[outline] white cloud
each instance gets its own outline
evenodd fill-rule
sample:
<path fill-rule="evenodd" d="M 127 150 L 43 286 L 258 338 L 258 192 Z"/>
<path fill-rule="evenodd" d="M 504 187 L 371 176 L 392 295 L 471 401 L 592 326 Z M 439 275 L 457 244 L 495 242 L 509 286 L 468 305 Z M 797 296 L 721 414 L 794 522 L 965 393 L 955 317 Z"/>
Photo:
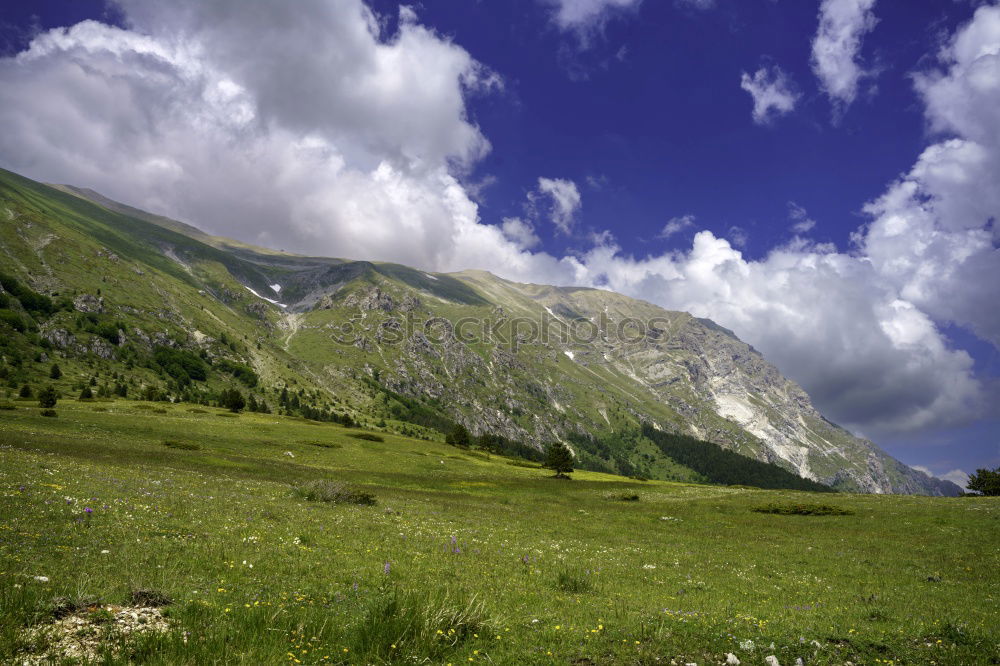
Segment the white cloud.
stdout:
<path fill-rule="evenodd" d="M 788 202 L 789 218 L 794 222 L 790 229 L 798 234 L 803 234 L 812 230 L 817 224 L 815 220 L 809 217 L 807 210 L 793 201 Z"/>
<path fill-rule="evenodd" d="M 463 230 L 477 223 L 478 212 L 457 178 L 489 150 L 489 143 L 465 112 L 465 95 L 495 88 L 498 80 L 464 50 L 413 21 L 412 13 L 404 13 L 398 34 L 383 35 L 372 13 L 358 0 L 338 2 L 260 3 L 249 13 L 241 2 L 144 3 L 128 1 L 123 5 L 132 29 L 124 30 L 90 21 L 40 34 L 23 54 L 0 60 L 0 152 L 7 167 L 51 181 L 83 183 L 110 196 L 201 224 L 214 231 L 283 247 L 441 265 L 457 260 L 459 239 L 478 236 Z"/>
<path fill-rule="evenodd" d="M 877 22 L 873 12 L 875 0 L 823 0 L 820 9 L 818 30 L 812 43 L 812 67 L 824 91 L 835 102 L 835 109 L 842 110 L 851 104 L 856 97 L 859 80 L 866 74 L 858 63 L 859 53 L 864 35 L 873 30 Z"/>
<path fill-rule="evenodd" d="M 764 67 L 758 69 L 752 77 L 748 73 L 744 72 L 741 79 L 741 88 L 749 93 L 753 97 L 754 106 L 752 114 L 754 121 L 758 124 L 766 124 L 772 121 L 775 117 L 789 113 L 793 110 L 799 97 L 791 88 L 783 71 L 778 66 L 774 66 L 769 70 Z"/>
<path fill-rule="evenodd" d="M 958 485 L 962 488 L 965 489 L 969 481 L 969 474 L 960 469 L 955 469 L 939 476 L 939 478 L 952 482 Z"/>
<path fill-rule="evenodd" d="M 687 214 L 687 215 L 672 218 L 668 221 L 659 235 L 660 238 L 667 238 L 689 228 L 693 227 L 696 219 L 694 215 Z"/>
<path fill-rule="evenodd" d="M 548 200 L 548 215 L 557 229 L 564 233 L 569 234 L 575 221 L 575 217 L 581 207 L 581 196 L 577 186 L 573 181 L 565 179 L 553 179 L 541 177 L 538 181 L 537 192 L 529 195 L 530 200 L 536 205 L 541 201 Z"/>
<path fill-rule="evenodd" d="M 504 236 L 520 248 L 525 249 L 529 249 L 536 246 L 540 243 L 540 239 L 536 234 L 532 224 L 520 218 L 504 218 L 501 226 Z"/>
<path fill-rule="evenodd" d="M 927 106 L 926 114 L 932 126 L 953 136 L 926 148 L 910 171 L 865 209 L 875 218 L 862 241 L 864 249 L 876 267 L 904 297 L 936 319 L 968 326 L 982 338 L 1000 347 L 1000 308 L 996 308 L 996 286 L 1000 281 L 1000 230 L 996 221 L 1000 219 L 1000 91 L 1000 6 L 980 7 L 969 24 L 961 28 L 941 56 L 947 70 L 924 73 L 915 79 Z"/>
<path fill-rule="evenodd" d="M 935 474 L 932 470 L 925 466 L 917 465 L 910 466 L 916 470 L 924 473 L 929 476 L 934 477 L 955 483 L 963 489 L 967 486 L 969 478 L 969 474 L 960 469 L 955 469 L 943 474 Z"/>
<path fill-rule="evenodd" d="M 637 9 L 642 0 L 541 0 L 553 8 L 553 20 L 562 30 L 588 31 L 600 26 L 610 16 L 617 12 Z"/>
<path fill-rule="evenodd" d="M 419 24 L 411 11 L 404 12 L 398 34 L 386 35 L 361 0 L 260 4 L 250 13 L 240 1 L 143 3 L 125 1 L 129 30 L 89 23 L 41 34 L 23 54 L 0 60 L 0 156 L 5 166 L 46 181 L 68 182 L 244 240 L 318 254 L 395 261 L 437 271 L 483 268 L 513 279 L 552 284 L 600 285 L 714 320 L 735 331 L 807 389 L 827 416 L 871 434 L 944 426 L 975 416 L 984 398 L 969 355 L 950 347 L 939 326 L 953 320 L 1000 345 L 1000 317 L 994 304 L 1000 275 L 989 216 L 999 217 L 997 184 L 1000 125 L 997 8 L 982 8 L 943 53 L 941 70 L 917 78 L 932 127 L 950 135 L 928 149 L 910 171 L 867 208 L 872 220 L 849 253 L 799 237 L 753 261 L 734 247 L 741 229 L 730 229 L 731 242 L 700 230 L 688 251 L 641 257 L 625 256 L 609 234 L 597 234 L 589 251 L 560 258 L 537 250 L 536 215 L 505 219 L 501 225 L 484 224 L 463 180 L 490 145 L 467 113 L 466 97 L 495 89 L 498 79 L 455 44 Z M 563 232 L 571 231 L 582 204 L 578 187 L 570 180 L 540 179 L 531 200 Z"/>

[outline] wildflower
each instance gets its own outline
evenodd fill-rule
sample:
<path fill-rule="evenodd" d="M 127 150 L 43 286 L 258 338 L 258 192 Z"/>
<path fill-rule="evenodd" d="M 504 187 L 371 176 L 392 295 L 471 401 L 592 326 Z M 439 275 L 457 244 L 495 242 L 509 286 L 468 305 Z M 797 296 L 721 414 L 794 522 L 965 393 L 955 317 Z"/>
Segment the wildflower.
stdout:
<path fill-rule="evenodd" d="M 44 583 L 48 583 L 50 579 L 46 576 L 34 576 L 34 580 L 40 582 Z"/>
<path fill-rule="evenodd" d="M 391 570 L 391 565 L 389 561 L 385 561 L 383 571 L 385 575 L 389 575 Z"/>
<path fill-rule="evenodd" d="M 89 514 L 93 513 L 93 509 L 89 507 L 85 507 L 84 509 L 84 513 Z"/>

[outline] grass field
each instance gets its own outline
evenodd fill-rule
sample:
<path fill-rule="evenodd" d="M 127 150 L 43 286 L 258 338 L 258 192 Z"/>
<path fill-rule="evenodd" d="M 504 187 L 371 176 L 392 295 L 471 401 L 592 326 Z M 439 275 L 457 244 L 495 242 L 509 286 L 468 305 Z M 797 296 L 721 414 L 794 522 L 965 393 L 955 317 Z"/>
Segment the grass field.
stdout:
<path fill-rule="evenodd" d="M 186 405 L 61 401 L 57 418 L 47 418 L 29 401 L 0 412 L 0 662 L 45 664 L 44 655 L 59 653 L 60 618 L 82 618 L 74 632 L 101 637 L 90 656 L 95 663 L 216 664 L 408 663 L 583 664 L 725 663 L 727 652 L 752 665 L 773 654 L 781 664 L 969 664 L 1000 664 L 1000 501 L 988 498 L 831 495 L 635 481 L 593 473 L 575 473 L 572 481 L 553 480 L 549 472 L 516 461 L 383 433 L 368 440 L 355 437 L 360 431 L 270 415 L 233 414 Z M 375 505 L 311 501 L 295 487 L 327 479 L 375 496 Z M 158 606 L 168 625 L 166 631 L 119 631 L 115 613 L 134 606 Z M 789 506 L 829 504 L 847 515 L 801 515 Z"/>

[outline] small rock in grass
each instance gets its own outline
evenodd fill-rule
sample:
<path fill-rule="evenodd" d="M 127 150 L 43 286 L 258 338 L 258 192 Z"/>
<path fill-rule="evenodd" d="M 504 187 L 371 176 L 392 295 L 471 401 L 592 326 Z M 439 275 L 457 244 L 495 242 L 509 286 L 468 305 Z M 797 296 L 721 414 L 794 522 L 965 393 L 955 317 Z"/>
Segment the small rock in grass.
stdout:
<path fill-rule="evenodd" d="M 727 653 L 726 658 L 726 662 L 725 662 L 727 666 L 739 666 L 741 662 L 733 653 Z"/>
<path fill-rule="evenodd" d="M 296 457 L 295 456 L 291 451 L 285 451 L 284 454 L 286 456 L 292 458 Z"/>
<path fill-rule="evenodd" d="M 802 658 L 800 657 L 796 659 L 795 666 L 804 666 L 804 662 Z"/>
<path fill-rule="evenodd" d="M 774 655 L 770 655 L 765 658 L 765 664 L 768 666 L 780 666 L 778 659 Z"/>

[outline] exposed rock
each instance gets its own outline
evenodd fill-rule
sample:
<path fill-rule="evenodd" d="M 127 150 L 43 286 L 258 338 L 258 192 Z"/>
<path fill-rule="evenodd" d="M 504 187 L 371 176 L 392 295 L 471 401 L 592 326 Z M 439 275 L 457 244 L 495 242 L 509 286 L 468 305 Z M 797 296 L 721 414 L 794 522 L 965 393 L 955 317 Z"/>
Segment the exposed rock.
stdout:
<path fill-rule="evenodd" d="M 344 299 L 343 305 L 346 307 L 355 307 L 363 311 L 377 311 L 390 312 L 394 309 L 395 304 L 392 298 L 378 287 L 374 287 L 362 293 L 353 293 Z"/>
<path fill-rule="evenodd" d="M 422 304 L 419 298 L 417 298 L 411 295 L 406 295 L 400 304 L 399 308 L 403 313 L 415 311 L 420 308 Z"/>
<path fill-rule="evenodd" d="M 32 652 L 19 657 L 19 663 L 25 666 L 32 666 L 67 661 L 74 663 L 82 661 L 89 663 L 98 661 L 102 650 L 109 644 L 114 651 L 115 642 L 106 640 L 114 636 L 126 637 L 133 634 L 162 633 L 169 630 L 169 624 L 157 607 L 135 607 L 99 606 L 95 605 L 57 620 L 53 623 L 32 628 L 27 631 L 25 637 Z"/>
<path fill-rule="evenodd" d="M 105 310 L 103 297 L 96 297 L 90 294 L 82 294 L 73 299 L 74 306 L 77 311 L 87 313 L 103 313 Z"/>
<path fill-rule="evenodd" d="M 765 658 L 765 662 L 766 666 L 781 666 L 778 660 L 775 655 L 770 655 Z"/>
<path fill-rule="evenodd" d="M 261 320 L 266 320 L 268 309 L 267 305 L 259 299 L 245 305 L 245 310 L 251 315 Z"/>
<path fill-rule="evenodd" d="M 741 663 L 739 659 L 732 653 L 726 653 L 726 660 L 725 664 L 728 666 L 739 666 Z"/>
<path fill-rule="evenodd" d="M 94 354 L 103 359 L 110 359 L 114 357 L 114 349 L 109 342 L 102 338 L 94 336 L 91 341 L 89 347 L 89 351 Z"/>
<path fill-rule="evenodd" d="M 47 340 L 53 345 L 63 349 L 68 348 L 76 342 L 75 337 L 65 329 L 61 328 L 56 328 L 58 329 L 49 330 L 42 332 L 42 337 Z"/>

